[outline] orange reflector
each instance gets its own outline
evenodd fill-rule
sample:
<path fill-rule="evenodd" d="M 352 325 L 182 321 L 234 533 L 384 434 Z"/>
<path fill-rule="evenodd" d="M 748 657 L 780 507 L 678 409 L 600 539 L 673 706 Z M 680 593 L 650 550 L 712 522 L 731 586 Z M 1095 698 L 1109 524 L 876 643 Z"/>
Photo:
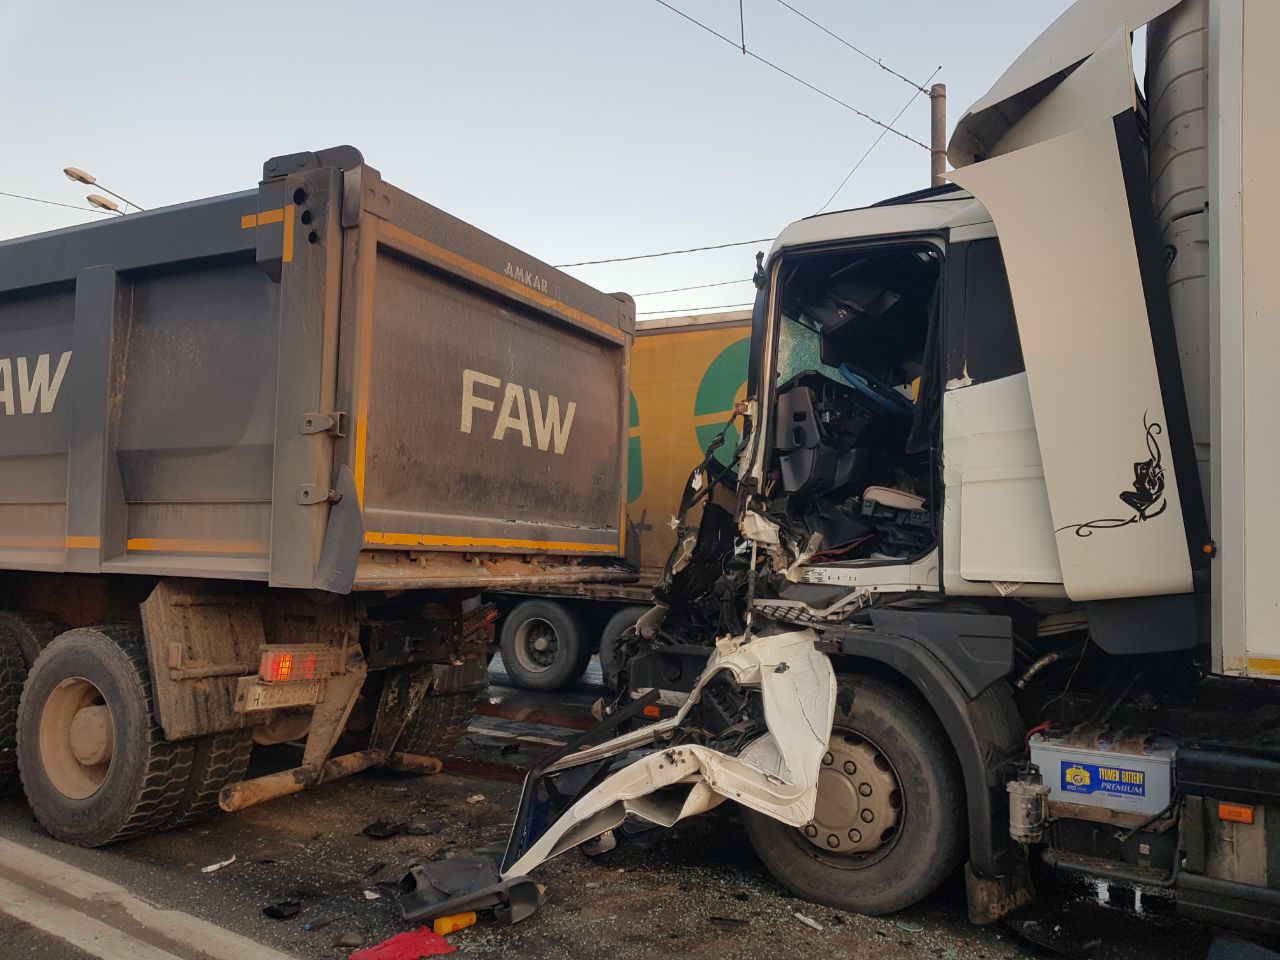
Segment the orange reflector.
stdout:
<path fill-rule="evenodd" d="M 1218 806 L 1218 815 L 1221 820 L 1249 825 L 1254 824 L 1254 808 L 1249 805 L 1221 802 Z"/>
<path fill-rule="evenodd" d="M 294 663 L 293 654 L 284 652 L 272 652 L 263 654 L 260 664 L 259 675 L 268 682 L 280 682 L 292 679 Z"/>
<path fill-rule="evenodd" d="M 436 918 L 433 922 L 433 932 L 437 935 L 442 936 L 468 927 L 477 923 L 477 912 L 471 911 L 458 914 Z"/>
<path fill-rule="evenodd" d="M 651 704 L 652 705 L 645 706 L 642 711 L 643 716 L 650 718 L 660 718 L 661 714 L 661 711 L 659 707 Z"/>

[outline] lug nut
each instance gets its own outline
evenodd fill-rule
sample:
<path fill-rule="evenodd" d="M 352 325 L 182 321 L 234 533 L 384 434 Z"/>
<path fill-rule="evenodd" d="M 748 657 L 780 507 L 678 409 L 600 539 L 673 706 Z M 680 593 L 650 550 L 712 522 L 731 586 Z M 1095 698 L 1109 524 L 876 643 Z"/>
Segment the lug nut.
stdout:
<path fill-rule="evenodd" d="M 862 809 L 860 816 L 863 822 L 867 823 L 871 823 L 874 818 L 874 815 L 872 811 L 868 809 Z"/>
<path fill-rule="evenodd" d="M 855 828 L 848 831 L 848 836 L 850 841 L 856 844 L 861 842 L 862 836 L 858 829 Z"/>
<path fill-rule="evenodd" d="M 822 760 L 822 764 L 828 766 L 833 764 L 834 760 L 833 753 L 827 752 L 824 756 Z"/>
<path fill-rule="evenodd" d="M 845 773 L 851 775 L 855 774 L 857 771 L 857 767 L 855 763 L 851 761 L 844 761 L 843 768 Z"/>
<path fill-rule="evenodd" d="M 804 829 L 806 836 L 812 839 L 816 837 L 818 832 L 817 828 L 813 824 L 809 824 Z"/>
<path fill-rule="evenodd" d="M 840 839 L 835 835 L 833 834 L 828 836 L 827 841 L 828 848 L 838 848 L 840 844 Z"/>
<path fill-rule="evenodd" d="M 865 797 L 870 796 L 872 792 L 872 788 L 870 783 L 865 782 L 858 784 L 858 791 L 861 796 Z"/>

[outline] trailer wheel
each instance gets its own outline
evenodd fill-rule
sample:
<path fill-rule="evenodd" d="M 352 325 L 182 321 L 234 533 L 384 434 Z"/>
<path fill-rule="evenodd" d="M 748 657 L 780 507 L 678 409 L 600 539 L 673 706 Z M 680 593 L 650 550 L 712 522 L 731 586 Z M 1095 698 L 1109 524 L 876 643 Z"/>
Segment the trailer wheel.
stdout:
<path fill-rule="evenodd" d="M 16 748 L 18 714 L 23 682 L 26 674 L 26 665 L 19 644 L 5 623 L 0 620 L 0 793 L 11 793 L 18 783 L 18 766 Z"/>
<path fill-rule="evenodd" d="M 500 642 L 503 665 L 508 675 L 518 687 L 553 693 L 578 681 L 586 670 L 592 651 L 585 628 L 580 618 L 565 605 L 553 601 L 526 600 L 514 607 L 503 619 Z"/>
<path fill-rule="evenodd" d="M 182 827 L 202 820 L 218 809 L 218 796 L 223 787 L 244 779 L 248 769 L 253 740 L 251 730 L 238 730 L 199 738 L 193 741 L 194 749 L 191 773 L 182 797 L 166 827 Z"/>
<path fill-rule="evenodd" d="M 155 719 L 146 651 L 139 627 L 111 625 L 70 630 L 51 642 L 33 664 L 23 689 L 18 720 L 18 758 L 24 791 L 39 822 L 57 839 L 83 846 L 100 846 L 168 825 L 182 799 L 189 780 L 195 749 L 191 742 L 166 742 Z"/>
<path fill-rule="evenodd" d="M 396 745 L 397 751 L 439 757 L 449 752 L 467 731 L 474 715 L 477 696 L 474 691 L 431 693 L 421 698 L 414 712 L 407 720 Z"/>
<path fill-rule="evenodd" d="M 825 905 L 874 915 L 889 913 L 908 907 L 936 889 L 957 866 L 962 856 L 964 810 L 958 765 L 942 732 L 918 702 L 890 684 L 869 678 L 845 676 L 839 682 L 836 713 L 829 750 L 823 760 L 814 820 L 803 829 L 793 828 L 767 816 L 744 809 L 744 824 L 756 853 L 774 877 L 797 896 Z"/>
<path fill-rule="evenodd" d="M 602 631 L 599 650 L 599 659 L 605 685 L 612 690 L 616 690 L 618 677 L 624 665 L 624 659 L 619 646 L 623 634 L 634 625 L 643 614 L 652 608 L 644 605 L 630 605 L 622 608 L 609 619 Z"/>
<path fill-rule="evenodd" d="M 0 611 L 0 632 L 8 633 L 18 645 L 28 670 L 42 650 L 55 638 L 68 628 L 65 624 L 51 617 L 5 611 Z"/>

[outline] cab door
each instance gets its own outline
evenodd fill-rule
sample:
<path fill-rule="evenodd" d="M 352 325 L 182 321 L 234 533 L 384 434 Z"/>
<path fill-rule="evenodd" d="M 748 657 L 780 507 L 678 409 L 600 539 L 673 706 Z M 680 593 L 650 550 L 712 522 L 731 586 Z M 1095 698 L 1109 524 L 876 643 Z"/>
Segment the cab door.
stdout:
<path fill-rule="evenodd" d="M 1003 135 L 995 156 L 952 172 L 949 177 L 980 199 L 994 220 L 1006 261 L 1065 590 L 1076 601 L 1188 593 L 1207 537 L 1187 411 L 1139 129 L 1127 27 L 1098 50 Z"/>

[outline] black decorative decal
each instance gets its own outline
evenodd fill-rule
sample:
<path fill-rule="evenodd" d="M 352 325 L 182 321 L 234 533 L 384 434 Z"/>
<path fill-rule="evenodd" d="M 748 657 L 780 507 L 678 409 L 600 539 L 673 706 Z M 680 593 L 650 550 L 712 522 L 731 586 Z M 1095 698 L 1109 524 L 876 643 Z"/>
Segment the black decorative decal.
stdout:
<path fill-rule="evenodd" d="M 1095 530 L 1120 528 L 1157 517 L 1165 511 L 1168 505 L 1164 497 L 1165 473 L 1162 463 L 1162 453 L 1157 439 L 1164 431 L 1158 422 L 1148 422 L 1144 413 L 1144 426 L 1149 459 L 1134 464 L 1133 489 L 1119 493 L 1119 499 L 1135 512 L 1126 518 L 1107 518 L 1069 525 L 1056 529 L 1055 534 L 1070 530 L 1080 537 L 1089 537 Z"/>

